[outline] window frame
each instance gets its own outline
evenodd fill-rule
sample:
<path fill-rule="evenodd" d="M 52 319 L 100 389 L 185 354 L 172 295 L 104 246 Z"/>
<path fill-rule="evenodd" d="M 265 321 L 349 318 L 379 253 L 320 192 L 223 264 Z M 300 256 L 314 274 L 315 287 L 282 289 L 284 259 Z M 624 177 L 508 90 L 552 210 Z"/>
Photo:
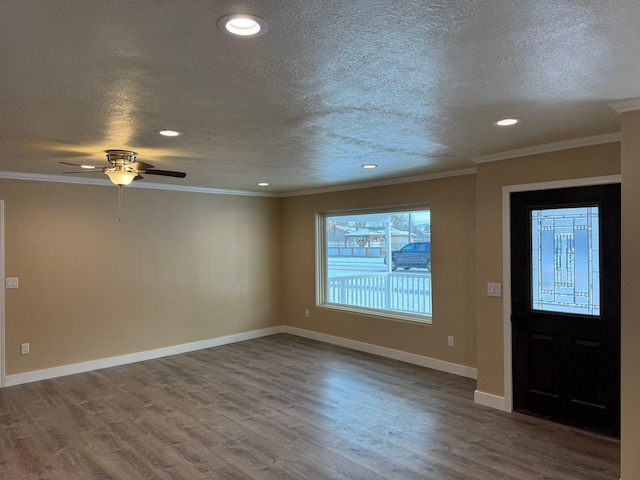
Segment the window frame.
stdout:
<path fill-rule="evenodd" d="M 343 304 L 328 302 L 328 254 L 326 228 L 327 217 L 384 214 L 390 214 L 411 211 L 428 210 L 431 214 L 432 210 L 428 204 L 412 204 L 389 207 L 377 207 L 347 210 L 337 210 L 316 212 L 316 233 L 315 237 L 316 265 L 316 308 L 362 315 L 396 321 L 407 322 L 416 325 L 433 325 L 433 283 L 431 279 L 431 315 L 426 315 Z M 388 249 L 388 256 L 392 249 Z"/>

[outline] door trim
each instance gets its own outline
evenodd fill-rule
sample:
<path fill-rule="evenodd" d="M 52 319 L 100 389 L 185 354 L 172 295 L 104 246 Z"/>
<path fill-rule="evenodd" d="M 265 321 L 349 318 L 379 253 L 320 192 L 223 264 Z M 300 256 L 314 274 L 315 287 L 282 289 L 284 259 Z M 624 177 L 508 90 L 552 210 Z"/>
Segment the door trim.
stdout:
<path fill-rule="evenodd" d="M 621 183 L 621 175 L 604 176 L 585 178 L 502 186 L 502 234 L 503 256 L 503 334 L 504 356 L 504 395 L 503 410 L 509 412 L 513 411 L 512 331 L 511 324 L 511 244 L 510 193 L 519 192 L 600 185 Z"/>
<path fill-rule="evenodd" d="M 5 369 L 6 362 L 5 361 L 5 285 L 2 285 L 0 289 L 0 388 L 5 387 L 6 370 Z M 4 200 L 0 200 L 0 278 L 5 279 L 5 271 L 4 224 Z"/>

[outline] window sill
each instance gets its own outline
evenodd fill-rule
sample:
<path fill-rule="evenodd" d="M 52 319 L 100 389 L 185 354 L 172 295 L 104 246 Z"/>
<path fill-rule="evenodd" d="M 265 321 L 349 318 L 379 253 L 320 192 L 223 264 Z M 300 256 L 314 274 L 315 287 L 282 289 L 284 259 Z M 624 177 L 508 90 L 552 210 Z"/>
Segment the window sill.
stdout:
<path fill-rule="evenodd" d="M 414 315 L 409 313 L 386 311 L 379 310 L 340 304 L 328 303 L 324 304 L 317 305 L 318 308 L 333 311 L 337 311 L 354 314 L 361 315 L 389 320 L 422 325 L 432 325 L 432 316 Z"/>

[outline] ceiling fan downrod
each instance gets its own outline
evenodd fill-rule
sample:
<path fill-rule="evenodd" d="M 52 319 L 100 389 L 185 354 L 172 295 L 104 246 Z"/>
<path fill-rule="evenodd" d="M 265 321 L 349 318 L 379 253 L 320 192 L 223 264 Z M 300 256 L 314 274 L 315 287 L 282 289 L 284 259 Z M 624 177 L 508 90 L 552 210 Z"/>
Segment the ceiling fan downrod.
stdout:
<path fill-rule="evenodd" d="M 111 164 L 115 166 L 120 165 L 124 165 L 129 164 L 135 162 L 137 154 L 136 152 L 127 150 L 119 150 L 114 149 L 110 150 L 106 150 L 106 155 L 108 160 Z"/>

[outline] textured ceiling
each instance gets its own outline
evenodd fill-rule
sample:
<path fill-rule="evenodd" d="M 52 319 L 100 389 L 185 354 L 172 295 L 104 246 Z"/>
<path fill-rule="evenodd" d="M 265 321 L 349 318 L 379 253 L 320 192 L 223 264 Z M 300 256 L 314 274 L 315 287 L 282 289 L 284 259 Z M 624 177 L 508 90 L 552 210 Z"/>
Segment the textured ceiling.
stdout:
<path fill-rule="evenodd" d="M 0 13 L 0 171 L 58 175 L 70 169 L 58 161 L 105 164 L 105 149 L 133 149 L 140 159 L 162 169 L 187 172 L 185 180 L 148 177 L 144 181 L 210 188 L 281 193 L 437 173 L 473 167 L 471 158 L 520 148 L 619 131 L 619 115 L 608 106 L 613 101 L 640 96 L 640 4 L 638 0 L 583 1 L 550 0 L 462 0 L 446 2 L 430 0 L 261 1 L 161 0 L 1 0 Z M 253 13 L 268 21 L 269 32 L 257 38 L 234 38 L 219 31 L 216 20 L 229 13 Z M 496 128 L 494 120 L 515 116 L 523 122 L 510 128 Z M 167 127 L 184 132 L 179 138 L 163 138 L 154 132 Z M 379 164 L 376 170 L 361 169 L 363 163 Z M 263 181 L 272 184 L 264 189 L 256 185 Z"/>

